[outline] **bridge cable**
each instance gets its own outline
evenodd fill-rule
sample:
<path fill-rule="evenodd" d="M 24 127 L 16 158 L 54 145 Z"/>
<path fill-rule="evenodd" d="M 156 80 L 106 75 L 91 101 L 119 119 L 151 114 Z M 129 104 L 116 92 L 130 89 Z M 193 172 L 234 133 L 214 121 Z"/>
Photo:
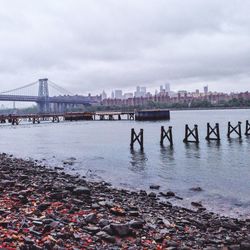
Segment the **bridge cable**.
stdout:
<path fill-rule="evenodd" d="M 37 81 L 32 83 L 31 83 L 17 88 L 5 91 L 1 92 L 0 91 L 0 96 L 2 94 L 6 94 L 12 92 L 20 90 L 33 86 L 39 82 Z"/>
<path fill-rule="evenodd" d="M 61 94 L 65 94 L 74 95 L 73 93 L 62 87 L 61 87 L 55 83 L 50 80 L 49 81 L 49 85 L 53 88 L 60 92 Z"/>

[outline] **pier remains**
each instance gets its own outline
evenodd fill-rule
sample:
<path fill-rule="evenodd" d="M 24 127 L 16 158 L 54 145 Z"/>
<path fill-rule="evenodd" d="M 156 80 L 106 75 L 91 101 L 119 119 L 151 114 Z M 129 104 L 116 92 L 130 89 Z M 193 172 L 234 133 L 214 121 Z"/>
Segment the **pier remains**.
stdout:
<path fill-rule="evenodd" d="M 145 110 L 135 111 L 135 120 L 142 121 L 146 121 L 163 120 L 169 120 L 170 118 L 170 111 L 165 109 L 160 109 L 158 110 Z"/>

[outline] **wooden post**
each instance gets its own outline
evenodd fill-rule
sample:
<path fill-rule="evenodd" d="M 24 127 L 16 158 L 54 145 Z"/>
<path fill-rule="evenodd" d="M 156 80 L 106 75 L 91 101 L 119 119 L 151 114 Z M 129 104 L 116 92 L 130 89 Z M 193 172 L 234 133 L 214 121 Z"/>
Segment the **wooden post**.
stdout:
<path fill-rule="evenodd" d="M 216 123 L 214 128 L 213 129 L 209 123 L 207 123 L 207 136 L 204 138 L 209 141 L 212 140 L 220 140 L 219 125 L 220 124 Z M 216 135 L 214 136 L 216 137 L 211 137 L 212 134 Z"/>
<path fill-rule="evenodd" d="M 246 126 L 245 135 L 248 135 L 246 136 L 250 135 L 250 124 L 248 120 L 246 122 Z"/>
<path fill-rule="evenodd" d="M 192 131 L 186 123 L 185 128 L 185 137 L 183 141 L 183 142 L 188 143 L 188 142 L 197 143 L 198 145 L 199 141 L 198 128 L 198 125 L 194 125 L 194 129 L 193 127 Z M 191 140 L 187 139 L 191 136 L 193 137 L 193 140 Z"/>
<path fill-rule="evenodd" d="M 170 146 L 173 146 L 172 130 L 172 125 L 171 127 L 170 125 L 167 131 L 165 131 L 164 126 L 161 126 L 161 134 L 160 143 L 162 147 L 163 145 L 164 139 L 167 138 L 170 143 Z"/>
<path fill-rule="evenodd" d="M 141 151 L 142 149 L 143 151 L 143 145 L 144 141 L 143 134 L 143 129 L 140 129 L 140 133 L 139 131 L 138 136 L 136 133 L 133 127 L 131 130 L 131 139 L 130 148 L 133 149 L 134 147 L 134 143 L 137 141 L 139 143 Z"/>
<path fill-rule="evenodd" d="M 239 137 L 240 138 L 242 137 L 241 132 L 241 122 L 237 122 L 239 123 L 234 127 L 232 126 L 230 122 L 228 122 L 228 130 L 227 137 L 230 138 L 230 136 L 234 131 Z"/>

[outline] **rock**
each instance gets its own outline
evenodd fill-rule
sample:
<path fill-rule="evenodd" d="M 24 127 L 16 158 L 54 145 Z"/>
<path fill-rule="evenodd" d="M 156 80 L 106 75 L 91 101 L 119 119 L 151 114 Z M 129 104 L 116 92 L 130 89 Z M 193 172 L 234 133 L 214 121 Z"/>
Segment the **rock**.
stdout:
<path fill-rule="evenodd" d="M 86 230 L 92 233 L 96 233 L 100 231 L 100 229 L 98 227 L 94 226 L 87 226 L 89 227 L 84 227 Z"/>
<path fill-rule="evenodd" d="M 37 206 L 37 209 L 42 212 L 48 208 L 50 207 L 51 203 L 47 202 L 43 203 L 42 203 Z"/>
<path fill-rule="evenodd" d="M 129 226 L 136 229 L 142 228 L 145 223 L 145 221 L 141 220 L 133 220 L 129 222 Z"/>
<path fill-rule="evenodd" d="M 175 193 L 171 191 L 169 191 L 165 193 L 161 192 L 160 191 L 160 195 L 165 196 L 163 197 L 168 197 L 168 198 L 176 196 L 175 195 Z"/>
<path fill-rule="evenodd" d="M 131 234 L 131 230 L 129 226 L 129 224 L 120 224 L 112 223 L 111 225 L 110 223 L 110 228 L 113 230 L 114 234 L 118 236 L 123 237 L 127 236 Z"/>
<path fill-rule="evenodd" d="M 94 213 L 92 213 L 90 214 L 85 217 L 85 221 L 88 223 L 96 224 L 97 222 L 97 215 Z"/>
<path fill-rule="evenodd" d="M 204 190 L 200 187 L 194 187 L 189 189 L 192 191 L 199 192 L 203 191 Z"/>
<path fill-rule="evenodd" d="M 250 250 L 250 242 L 242 242 L 240 245 L 240 250 Z"/>
<path fill-rule="evenodd" d="M 115 243 L 116 241 L 115 237 L 111 236 L 105 232 L 103 231 L 101 231 L 97 233 L 96 236 L 102 239 L 103 240 L 104 240 L 111 243 Z"/>
<path fill-rule="evenodd" d="M 150 185 L 150 189 L 152 189 L 159 190 L 160 186 L 158 185 Z"/>
<path fill-rule="evenodd" d="M 156 198 L 156 194 L 154 192 L 151 192 L 147 195 L 149 196 L 147 197 Z"/>
<path fill-rule="evenodd" d="M 90 189 L 88 187 L 84 186 L 80 186 L 76 187 L 73 191 L 73 194 L 80 195 L 90 195 Z"/>
<path fill-rule="evenodd" d="M 125 210 L 119 207 L 114 207 L 110 209 L 111 213 L 118 216 L 125 216 L 126 214 L 126 212 L 124 211 Z"/>
<path fill-rule="evenodd" d="M 101 219 L 99 222 L 99 226 L 102 228 L 108 225 L 109 225 L 109 221 L 106 219 Z"/>
<path fill-rule="evenodd" d="M 191 205 L 195 207 L 202 207 L 202 206 L 201 202 L 191 202 Z"/>
<path fill-rule="evenodd" d="M 240 245 L 230 245 L 228 248 L 228 250 L 240 250 Z"/>
<path fill-rule="evenodd" d="M 114 231 L 112 229 L 110 225 L 108 225 L 102 228 L 104 229 L 101 229 L 110 235 L 114 235 Z"/>

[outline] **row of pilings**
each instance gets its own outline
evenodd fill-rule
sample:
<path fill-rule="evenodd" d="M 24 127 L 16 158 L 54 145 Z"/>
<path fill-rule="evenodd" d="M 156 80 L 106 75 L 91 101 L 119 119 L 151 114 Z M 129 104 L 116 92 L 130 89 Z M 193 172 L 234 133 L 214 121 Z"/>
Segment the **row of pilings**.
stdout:
<path fill-rule="evenodd" d="M 194 143 L 198 144 L 200 142 L 199 139 L 198 125 L 193 125 L 195 126 L 191 129 L 187 123 L 185 126 L 185 133 L 183 141 L 185 143 Z M 208 141 L 214 140 L 215 141 L 221 141 L 219 123 L 216 123 L 215 126 L 211 126 L 210 123 L 207 123 L 207 134 L 205 138 Z M 144 130 L 142 129 L 137 133 L 136 133 L 134 128 L 132 128 L 131 133 L 130 148 L 133 149 L 136 142 L 139 144 L 141 150 L 143 150 L 144 146 Z M 173 135 L 172 130 L 173 130 L 172 126 L 169 126 L 166 130 L 163 125 L 162 127 L 161 125 L 160 136 L 160 145 L 163 146 L 164 144 L 164 140 L 167 140 L 171 147 L 172 145 L 173 147 Z M 232 125 L 231 122 L 228 122 L 227 135 L 228 138 L 230 138 L 232 133 L 234 133 L 240 138 L 242 138 L 242 130 L 241 125 L 243 124 L 239 121 L 236 125 Z M 247 119 L 245 126 L 245 135 L 248 136 L 250 135 L 250 124 L 248 120 Z"/>

